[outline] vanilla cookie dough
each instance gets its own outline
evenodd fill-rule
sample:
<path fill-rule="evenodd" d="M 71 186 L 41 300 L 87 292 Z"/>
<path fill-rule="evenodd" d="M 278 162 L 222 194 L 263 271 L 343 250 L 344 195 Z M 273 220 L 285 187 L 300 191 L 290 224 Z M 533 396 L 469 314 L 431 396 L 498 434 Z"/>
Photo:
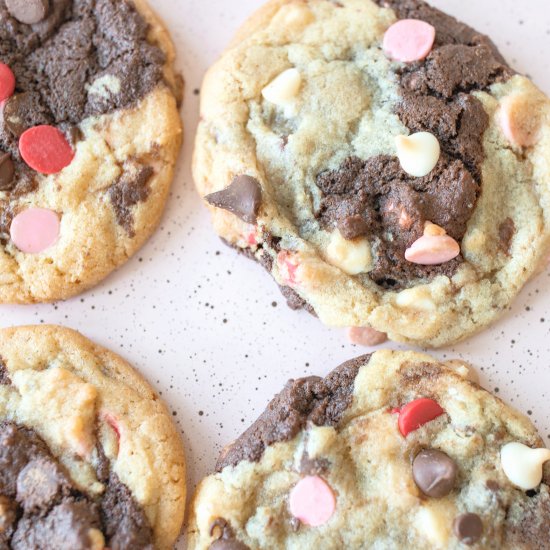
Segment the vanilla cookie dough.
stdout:
<path fill-rule="evenodd" d="M 0 303 L 42 302 L 68 298 L 94 285 L 126 261 L 144 244 L 159 222 L 168 194 L 182 140 L 182 128 L 177 105 L 182 100 L 183 80 L 174 71 L 175 49 L 162 23 L 143 0 L 0 0 Z"/>
<path fill-rule="evenodd" d="M 116 355 L 94 344 L 75 331 L 56 326 L 32 326 L 0 330 L 0 548 L 19 550 L 104 550 L 172 550 L 183 521 L 186 491 L 184 455 L 181 440 L 166 408 L 157 395 L 132 367 Z"/>
<path fill-rule="evenodd" d="M 501 316 L 547 255 L 550 247 L 550 101 L 529 80 L 509 67 L 490 39 L 420 0 L 271 0 L 249 20 L 204 80 L 193 170 L 197 188 L 209 206 L 216 232 L 229 244 L 261 263 L 281 286 L 292 308 L 307 308 L 329 326 L 371 329 L 396 341 L 431 347 L 445 346 L 474 334 Z"/>
<path fill-rule="evenodd" d="M 255 423 L 220 454 L 216 473 L 204 479 L 198 487 L 192 506 L 189 533 L 189 550 L 255 550 L 277 548 L 291 550 L 433 549 L 550 550 L 550 452 L 529 420 L 467 378 L 470 369 L 458 362 L 440 363 L 424 353 L 381 351 L 346 362 L 324 378 L 312 377 L 289 381 Z"/>

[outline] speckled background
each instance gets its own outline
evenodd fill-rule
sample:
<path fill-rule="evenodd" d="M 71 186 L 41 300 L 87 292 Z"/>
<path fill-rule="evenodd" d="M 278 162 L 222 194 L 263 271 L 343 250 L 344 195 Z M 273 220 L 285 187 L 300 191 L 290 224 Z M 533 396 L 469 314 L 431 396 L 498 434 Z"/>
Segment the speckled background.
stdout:
<path fill-rule="evenodd" d="M 67 325 L 121 354 L 145 374 L 168 403 L 183 434 L 187 452 L 190 490 L 212 468 L 219 449 L 234 438 L 253 420 L 288 378 L 314 373 L 323 375 L 341 362 L 366 351 L 346 343 L 344 331 L 327 329 L 306 313 L 289 311 L 276 287 L 262 269 L 225 247 L 212 232 L 204 209 L 194 191 L 190 171 L 193 136 L 198 118 L 199 90 L 203 75 L 247 15 L 262 4 L 262 0 L 150 0 L 170 27 L 179 52 L 179 66 L 187 81 L 185 105 L 186 143 L 172 195 L 161 229 L 135 259 L 93 291 L 67 302 L 33 307 L 0 307 L 0 325 L 55 323 Z M 528 285 L 504 320 L 487 332 L 463 344 L 437 353 L 440 357 L 461 357 L 479 367 L 484 386 L 531 416 L 550 446 L 550 305 L 550 270 Z M 433 0 L 433 3 L 492 36 L 514 68 L 531 76 L 540 87 L 550 94 L 550 13 L 547 0 Z"/>

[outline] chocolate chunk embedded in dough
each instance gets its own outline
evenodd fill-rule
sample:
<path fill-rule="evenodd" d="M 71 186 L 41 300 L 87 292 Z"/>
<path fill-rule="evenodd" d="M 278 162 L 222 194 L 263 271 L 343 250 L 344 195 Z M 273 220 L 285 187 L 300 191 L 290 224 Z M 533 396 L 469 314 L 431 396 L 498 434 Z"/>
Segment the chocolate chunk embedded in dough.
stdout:
<path fill-rule="evenodd" d="M 474 544 L 479 541 L 483 534 L 483 523 L 480 517 L 474 513 L 465 513 L 456 518 L 453 525 L 453 530 L 456 536 L 463 544 L 470 545 Z"/>
<path fill-rule="evenodd" d="M 247 223 L 255 224 L 257 220 L 257 215 L 261 202 L 261 188 L 260 184 L 255 178 L 245 175 L 240 175 L 235 177 L 228 187 L 220 191 L 208 195 L 204 198 L 208 203 L 216 207 L 229 211 Z"/>
<path fill-rule="evenodd" d="M 116 220 L 127 232 L 130 237 L 135 236 L 134 223 L 132 208 L 147 199 L 150 193 L 149 181 L 154 173 L 153 168 L 148 166 L 138 167 L 131 166 L 127 168 L 123 175 L 110 187 L 108 192 L 114 209 Z"/>
<path fill-rule="evenodd" d="M 15 167 L 10 155 L 8 153 L 0 154 L 0 191 L 7 191 L 13 188 L 15 171 Z"/>

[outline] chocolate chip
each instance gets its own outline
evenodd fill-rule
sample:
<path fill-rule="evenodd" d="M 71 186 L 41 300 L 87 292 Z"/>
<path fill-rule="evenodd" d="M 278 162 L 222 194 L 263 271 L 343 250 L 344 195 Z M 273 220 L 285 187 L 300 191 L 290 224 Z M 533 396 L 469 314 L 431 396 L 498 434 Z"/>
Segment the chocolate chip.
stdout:
<path fill-rule="evenodd" d="M 40 111 L 36 96 L 30 93 L 20 93 L 12 96 L 6 103 L 4 107 L 3 118 L 5 129 L 11 133 L 14 137 L 19 138 L 23 133 L 30 126 L 25 118 L 27 114 Z M 39 115 L 37 122 L 47 122 Z"/>
<path fill-rule="evenodd" d="M 42 457 L 31 461 L 27 464 L 19 474 L 17 481 L 17 500 L 26 512 L 37 512 L 43 510 L 47 510 L 51 505 L 62 497 L 70 494 L 71 486 L 67 477 L 60 466 L 50 459 Z"/>
<path fill-rule="evenodd" d="M 20 22 L 25 24 L 32 25 L 42 21 L 46 16 L 48 12 L 49 6 L 48 0 L 5 0 L 6 7 L 11 15 Z"/>
<path fill-rule="evenodd" d="M 512 240 L 516 231 L 515 225 L 513 220 L 508 217 L 500 224 L 498 229 L 499 239 L 499 244 L 501 249 L 505 254 L 509 254 Z"/>
<path fill-rule="evenodd" d="M 15 167 L 10 155 L 11 154 L 5 153 L 0 153 L 0 191 L 10 191 L 13 187 L 15 171 Z"/>
<path fill-rule="evenodd" d="M 455 519 L 453 529 L 456 536 L 463 544 L 470 545 L 475 544 L 481 537 L 483 533 L 483 524 L 481 519 L 477 514 L 471 513 L 465 513 Z"/>
<path fill-rule="evenodd" d="M 455 483 L 458 469 L 456 464 L 448 455 L 441 451 L 433 449 L 427 449 L 420 452 L 413 461 L 413 477 L 416 484 L 424 495 L 434 498 L 441 498 L 447 495 L 453 490 Z"/>
<path fill-rule="evenodd" d="M 248 546 L 236 539 L 233 530 L 227 521 L 223 518 L 217 518 L 212 524 L 210 528 L 210 535 L 217 539 L 209 546 L 209 550 L 250 550 Z"/>
<path fill-rule="evenodd" d="M 319 476 L 327 473 L 330 467 L 330 461 L 325 458 L 310 458 L 306 451 L 302 456 L 299 467 L 299 472 L 304 475 L 313 476 Z"/>
<path fill-rule="evenodd" d="M 134 219 L 132 210 L 138 203 L 146 201 L 151 191 L 149 183 L 154 174 L 154 169 L 149 166 L 140 166 L 130 165 L 125 167 L 125 171 L 115 183 L 109 188 L 108 193 L 114 210 L 117 223 L 125 229 L 130 237 L 135 237 L 134 223 Z"/>
<path fill-rule="evenodd" d="M 213 206 L 229 211 L 247 223 L 251 224 L 255 224 L 257 220 L 257 215 L 261 202 L 261 187 L 259 182 L 253 177 L 246 175 L 240 175 L 235 177 L 228 187 L 220 191 L 207 195 L 204 199 Z"/>
<path fill-rule="evenodd" d="M 8 373 L 6 365 L 4 361 L 0 355 L 0 385 L 10 385 L 11 381 L 8 375 Z M 2 232 L 2 228 L 0 223 L 0 233 Z"/>
<path fill-rule="evenodd" d="M 78 142 L 82 141 L 84 137 L 84 134 L 78 126 L 70 126 L 65 132 L 65 134 L 69 143 L 74 150 Z"/>

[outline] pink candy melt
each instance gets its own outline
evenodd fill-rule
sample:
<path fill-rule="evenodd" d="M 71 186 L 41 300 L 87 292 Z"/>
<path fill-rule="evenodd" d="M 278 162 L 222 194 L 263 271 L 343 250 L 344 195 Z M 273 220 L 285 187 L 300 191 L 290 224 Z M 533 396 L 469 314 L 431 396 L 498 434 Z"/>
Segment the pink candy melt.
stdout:
<path fill-rule="evenodd" d="M 317 476 L 308 476 L 299 481 L 290 494 L 289 502 L 291 514 L 305 525 L 316 527 L 325 524 L 332 516 L 336 507 L 336 500 L 333 491 L 323 479 Z"/>
<path fill-rule="evenodd" d="M 423 265 L 439 265 L 447 262 L 457 257 L 460 253 L 460 245 L 451 237 L 446 235 L 440 236 L 431 236 L 425 235 L 414 242 L 412 246 L 406 250 L 405 255 L 406 260 L 412 263 Z"/>
<path fill-rule="evenodd" d="M 27 130 L 20 136 L 19 147 L 22 158 L 31 168 L 42 174 L 54 174 L 59 172 L 71 163 L 74 157 L 74 152 L 62 132 L 53 126 L 44 125 L 31 128 Z"/>
<path fill-rule="evenodd" d="M 294 254 L 290 252 L 284 250 L 279 252 L 277 259 L 279 270 L 281 274 L 284 279 L 286 285 L 291 286 L 295 286 L 298 281 L 297 276 L 297 272 L 299 264 Z"/>
<path fill-rule="evenodd" d="M 31 208 L 22 212 L 16 216 L 11 223 L 10 232 L 11 239 L 17 248 L 21 251 L 28 254 L 36 254 L 42 252 L 55 244 L 58 238 L 60 229 L 60 221 L 58 215 L 51 210 L 39 208 Z"/>
<path fill-rule="evenodd" d="M 408 63 L 425 59 L 432 50 L 435 39 L 435 28 L 431 25 L 423 21 L 412 19 L 399 20 L 386 31 L 383 42 L 383 48 L 385 52 L 390 58 L 394 60 Z"/>
<path fill-rule="evenodd" d="M 0 103 L 12 96 L 15 90 L 15 84 L 16 82 L 15 77 L 11 69 L 6 65 L 0 62 Z"/>
<path fill-rule="evenodd" d="M 535 128 L 531 127 L 529 116 L 525 111 L 524 105 L 516 104 L 517 100 L 512 97 L 504 99 L 499 113 L 499 119 L 502 130 L 507 140 L 511 143 L 520 147 L 529 147 L 535 145 L 537 141 L 537 132 Z"/>

